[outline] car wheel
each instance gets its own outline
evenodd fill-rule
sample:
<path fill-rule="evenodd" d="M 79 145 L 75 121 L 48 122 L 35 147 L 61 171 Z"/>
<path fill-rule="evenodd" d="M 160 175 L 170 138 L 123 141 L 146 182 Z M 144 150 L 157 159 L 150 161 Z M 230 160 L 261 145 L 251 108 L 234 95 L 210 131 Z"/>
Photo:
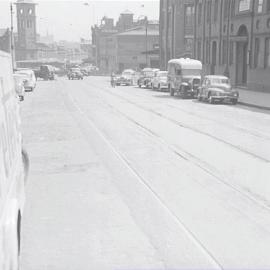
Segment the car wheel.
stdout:
<path fill-rule="evenodd" d="M 214 100 L 210 92 L 208 95 L 208 101 L 210 104 L 214 104 Z"/>
<path fill-rule="evenodd" d="M 169 85 L 170 95 L 173 96 L 174 96 L 175 92 L 171 85 Z"/>
<path fill-rule="evenodd" d="M 231 101 L 232 105 L 236 105 L 238 101 L 238 100 L 235 99 Z"/>
<path fill-rule="evenodd" d="M 161 87 L 159 83 L 158 87 L 158 91 L 161 91 Z"/>
<path fill-rule="evenodd" d="M 197 94 L 197 99 L 200 101 L 202 101 L 202 97 L 200 93 Z"/>

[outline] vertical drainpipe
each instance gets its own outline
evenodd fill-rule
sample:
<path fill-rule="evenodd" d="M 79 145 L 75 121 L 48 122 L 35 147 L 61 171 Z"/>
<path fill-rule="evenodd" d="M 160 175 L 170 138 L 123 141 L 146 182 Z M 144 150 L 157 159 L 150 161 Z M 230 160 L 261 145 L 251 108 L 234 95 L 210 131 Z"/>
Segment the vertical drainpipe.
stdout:
<path fill-rule="evenodd" d="M 160 4 L 159 21 L 159 65 L 161 70 L 164 70 L 165 67 L 164 62 L 164 56 L 163 49 L 164 51 L 162 40 L 163 32 L 162 30 L 164 26 L 164 20 L 163 13 L 164 15 L 163 8 L 164 0 L 160 0 Z"/>
<path fill-rule="evenodd" d="M 193 58 L 196 59 L 197 57 L 196 53 L 197 49 L 196 51 L 197 41 L 197 15 L 196 17 L 197 13 L 197 10 L 198 0 L 194 0 L 194 13 L 193 30 L 193 37 L 194 35 L 193 42 Z"/>
<path fill-rule="evenodd" d="M 209 64 L 211 67 L 211 49 L 212 33 L 212 0 L 210 0 L 210 4 L 209 7 L 210 5 L 209 16 L 209 38 L 208 36 L 209 40 L 208 52 L 209 60 Z"/>
<path fill-rule="evenodd" d="M 205 63 L 205 33 L 206 29 L 205 31 L 206 23 L 205 21 L 206 17 L 206 8 L 207 4 L 206 0 L 205 0 L 201 3 L 203 3 L 203 40 L 202 38 L 203 42 L 202 41 L 203 45 L 203 56 L 202 54 L 203 63 Z"/>
<path fill-rule="evenodd" d="M 173 2 L 172 7 L 172 15 L 171 22 L 172 26 L 171 33 L 172 31 L 171 47 L 171 58 L 175 58 L 175 6 Z"/>
<path fill-rule="evenodd" d="M 252 68 L 253 67 L 252 60 L 253 47 L 254 31 L 254 24 L 255 8 L 255 0 L 252 0 L 252 4 L 251 19 L 251 27 L 250 38 L 249 55 L 248 53 L 249 59 L 249 68 Z"/>
<path fill-rule="evenodd" d="M 222 40 L 223 34 L 222 36 L 223 26 L 223 0 L 221 0 L 220 7 L 220 20 L 219 27 L 220 25 L 219 30 L 220 33 L 219 38 L 219 59 L 218 57 L 219 65 L 223 64 L 222 63 L 221 55 L 222 51 L 221 49 L 222 47 Z M 224 0 L 227 1 L 229 0 Z"/>
<path fill-rule="evenodd" d="M 169 27 L 168 21 L 169 23 L 169 0 L 166 0 L 166 31 L 165 46 L 165 64 L 167 69 L 168 57 L 168 35 L 169 29 L 168 25 Z"/>
<path fill-rule="evenodd" d="M 230 13 L 231 9 L 231 0 L 227 0 L 225 1 L 229 1 L 228 8 L 227 26 L 227 34 L 226 41 L 227 45 L 226 52 L 227 55 L 226 60 L 226 65 L 224 73 L 225 76 L 230 77 L 229 66 L 229 51 L 230 53 L 229 49 L 230 43 L 229 45 L 230 41 L 230 21 L 231 11 Z"/>

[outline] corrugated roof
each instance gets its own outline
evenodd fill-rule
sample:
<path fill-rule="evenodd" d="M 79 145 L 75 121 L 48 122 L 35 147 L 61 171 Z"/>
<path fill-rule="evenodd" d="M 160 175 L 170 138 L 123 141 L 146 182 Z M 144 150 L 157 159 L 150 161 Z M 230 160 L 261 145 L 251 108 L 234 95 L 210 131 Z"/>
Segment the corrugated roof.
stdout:
<path fill-rule="evenodd" d="M 141 27 L 139 28 L 129 30 L 116 34 L 118 36 L 145 36 L 146 34 L 146 29 Z M 157 29 L 148 29 L 147 34 L 149 36 L 158 36 L 159 34 L 159 30 Z"/>

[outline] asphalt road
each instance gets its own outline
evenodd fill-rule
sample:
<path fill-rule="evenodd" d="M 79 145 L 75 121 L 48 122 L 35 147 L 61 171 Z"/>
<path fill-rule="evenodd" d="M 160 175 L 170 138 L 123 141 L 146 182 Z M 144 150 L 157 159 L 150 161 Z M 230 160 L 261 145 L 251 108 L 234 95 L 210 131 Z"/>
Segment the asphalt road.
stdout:
<path fill-rule="evenodd" d="M 200 103 L 196 101 L 170 97 L 168 93 L 124 86 L 113 88 L 109 87 L 109 77 L 88 77 L 81 81 L 70 81 L 64 78 L 49 82 L 39 81 L 35 91 L 27 95 L 22 107 L 24 142 L 31 158 L 31 169 L 27 189 L 27 201 L 23 219 L 21 266 L 23 270 L 154 269 L 257 269 L 270 268 L 270 186 L 269 182 L 270 168 L 270 114 L 263 111 L 250 109 L 240 106 Z"/>

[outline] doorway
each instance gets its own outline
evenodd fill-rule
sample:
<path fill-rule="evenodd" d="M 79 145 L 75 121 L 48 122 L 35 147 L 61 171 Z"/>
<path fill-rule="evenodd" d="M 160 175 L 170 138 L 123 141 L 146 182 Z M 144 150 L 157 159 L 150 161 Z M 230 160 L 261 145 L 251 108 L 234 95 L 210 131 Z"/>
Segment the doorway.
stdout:
<path fill-rule="evenodd" d="M 241 37 L 239 41 L 236 44 L 236 85 L 241 85 L 245 86 L 247 83 L 247 75 L 248 55 L 248 34 L 246 26 L 243 25 L 239 27 L 238 36 Z"/>
<path fill-rule="evenodd" d="M 211 68 L 210 72 L 212 76 L 213 75 L 215 74 L 216 61 L 217 55 L 217 43 L 215 40 L 212 44 L 212 52 L 211 59 L 212 59 L 211 64 Z"/>

